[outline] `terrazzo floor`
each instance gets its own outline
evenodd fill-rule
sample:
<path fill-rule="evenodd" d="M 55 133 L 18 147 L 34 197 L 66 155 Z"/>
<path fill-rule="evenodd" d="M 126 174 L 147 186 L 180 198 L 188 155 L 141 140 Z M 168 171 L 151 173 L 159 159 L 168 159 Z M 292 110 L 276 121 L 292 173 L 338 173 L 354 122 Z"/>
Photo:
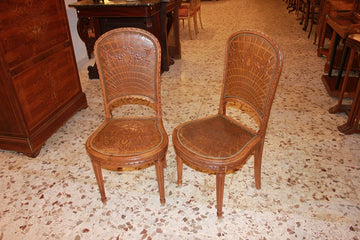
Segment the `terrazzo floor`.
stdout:
<path fill-rule="evenodd" d="M 18 153 L 0 150 L 0 181 L 0 239 L 8 240 L 71 239 L 77 240 L 104 239 L 225 239 L 360 239 L 360 134 L 346 136 L 337 131 L 337 126 L 346 122 L 345 114 L 330 115 L 327 110 L 336 103 L 336 99 L 329 97 L 321 81 L 325 59 L 316 56 L 316 47 L 301 28 L 294 13 L 288 13 L 286 9 L 287 4 L 281 0 L 221 0 L 202 2 L 202 16 L 204 27 L 193 41 L 189 39 L 187 24 L 180 28 L 182 53 L 182 59 L 175 62 L 162 76 L 162 98 L 164 123 L 170 139 L 165 176 L 166 205 L 160 206 L 154 167 L 134 172 L 119 172 L 103 171 L 108 200 L 106 205 L 102 204 L 92 167 L 84 146 L 87 137 L 100 124 L 104 116 L 99 81 L 87 79 L 86 66 L 79 70 L 83 89 L 87 96 L 89 107 L 79 112 L 73 117 L 47 141 L 37 158 L 32 159 Z M 215 176 L 197 172 L 185 166 L 182 188 L 176 185 L 176 162 L 171 140 L 171 134 L 174 127 L 185 121 L 216 113 L 220 94 L 225 44 L 228 37 L 234 32 L 241 29 L 254 29 L 262 31 L 273 37 L 283 50 L 285 58 L 283 70 L 270 117 L 263 158 L 262 177 L 262 189 L 255 190 L 253 175 L 253 158 L 249 159 L 242 169 L 226 177 L 224 199 L 224 217 L 219 220 L 216 215 Z"/>

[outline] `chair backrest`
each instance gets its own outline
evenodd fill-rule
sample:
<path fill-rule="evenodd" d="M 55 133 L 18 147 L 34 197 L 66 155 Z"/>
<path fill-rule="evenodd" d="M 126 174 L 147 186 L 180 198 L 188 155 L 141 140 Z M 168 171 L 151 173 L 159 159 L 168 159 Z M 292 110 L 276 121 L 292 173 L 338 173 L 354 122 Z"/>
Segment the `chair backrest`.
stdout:
<path fill-rule="evenodd" d="M 191 13 L 195 12 L 199 10 L 201 6 L 201 0 L 189 0 L 189 12 Z"/>
<path fill-rule="evenodd" d="M 271 108 L 281 72 L 283 63 L 283 54 L 276 43 L 269 37 L 262 33 L 256 31 L 244 30 L 235 33 L 228 38 L 225 57 L 223 89 L 220 103 L 219 114 L 226 114 L 226 106 L 231 103 L 250 109 L 254 114 L 255 119 L 258 124 L 258 130 L 260 134 L 265 134 L 267 124 Z"/>
<path fill-rule="evenodd" d="M 159 118 L 161 114 L 160 91 L 160 76 L 161 54 L 161 48 L 158 40 L 154 35 L 147 31 L 136 28 L 119 28 L 107 32 L 100 37 L 95 43 L 94 52 L 102 89 L 106 118 L 112 117 L 112 109 L 119 104 L 140 104 L 152 107 L 156 112 L 156 114 Z"/>

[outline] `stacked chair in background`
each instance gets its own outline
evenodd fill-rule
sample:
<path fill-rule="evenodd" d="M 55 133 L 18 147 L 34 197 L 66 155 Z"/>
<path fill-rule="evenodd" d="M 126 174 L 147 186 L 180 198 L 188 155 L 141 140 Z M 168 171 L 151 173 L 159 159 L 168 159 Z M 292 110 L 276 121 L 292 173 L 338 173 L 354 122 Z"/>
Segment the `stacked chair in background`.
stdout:
<path fill-rule="evenodd" d="M 360 0 L 284 0 L 288 5 L 289 12 L 294 11 L 305 31 L 309 29 L 308 38 L 310 37 L 314 25 L 317 25 L 314 35 L 314 44 L 317 44 L 317 55 L 320 57 L 326 57 L 327 60 L 324 66 L 324 74 L 321 79 L 330 97 L 337 97 L 339 101 L 336 105 L 329 109 L 329 113 L 345 112 L 348 116 L 348 122 L 337 128 L 343 133 L 348 134 L 360 132 L 359 125 L 359 120 L 360 116 L 359 111 L 359 80 L 360 66 L 359 55 L 360 49 L 358 41 L 360 40 L 360 11 L 359 4 Z M 349 98 L 353 99 L 352 104 L 348 106 L 341 105 L 344 98 Z"/>
<path fill-rule="evenodd" d="M 182 20 L 183 24 L 183 28 L 184 26 L 184 20 L 187 20 L 190 39 L 193 39 L 191 29 L 191 19 L 193 19 L 194 24 L 195 34 L 198 34 L 199 32 L 197 21 L 198 16 L 200 24 L 202 30 L 203 26 L 201 16 L 201 0 L 189 0 L 189 2 L 185 2 L 180 4 L 179 11 L 179 20 Z"/>

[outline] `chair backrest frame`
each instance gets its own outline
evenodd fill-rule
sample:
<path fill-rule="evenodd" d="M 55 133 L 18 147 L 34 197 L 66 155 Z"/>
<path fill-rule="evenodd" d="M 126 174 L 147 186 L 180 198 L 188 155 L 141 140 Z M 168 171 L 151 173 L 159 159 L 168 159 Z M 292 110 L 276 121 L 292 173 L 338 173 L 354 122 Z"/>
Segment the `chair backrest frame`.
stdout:
<path fill-rule="evenodd" d="M 219 109 L 219 114 L 226 115 L 226 108 L 229 103 L 233 103 L 242 105 L 254 112 L 256 116 L 256 121 L 259 125 L 258 134 L 264 136 L 265 134 L 272 104 L 282 69 L 283 63 L 283 53 L 275 41 L 265 34 L 257 31 L 249 30 L 241 30 L 231 35 L 227 41 L 224 67 L 222 91 Z"/>
<path fill-rule="evenodd" d="M 94 48 L 95 59 L 99 74 L 99 79 L 101 84 L 106 118 L 112 118 L 112 111 L 115 106 L 126 104 L 139 104 L 148 106 L 154 109 L 156 113 L 156 117 L 161 118 L 160 73 L 161 69 L 161 48 L 158 39 L 151 33 L 143 29 L 128 27 L 111 30 L 105 33 L 97 39 Z"/>
<path fill-rule="evenodd" d="M 189 10 L 190 14 L 192 12 L 196 12 L 201 5 L 201 0 L 189 0 Z"/>

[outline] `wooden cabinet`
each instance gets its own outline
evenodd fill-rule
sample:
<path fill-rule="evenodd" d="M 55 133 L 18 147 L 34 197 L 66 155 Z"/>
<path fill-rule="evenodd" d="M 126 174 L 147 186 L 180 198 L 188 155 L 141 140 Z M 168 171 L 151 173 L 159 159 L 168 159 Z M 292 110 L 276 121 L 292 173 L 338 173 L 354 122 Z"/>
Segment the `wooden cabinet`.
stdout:
<path fill-rule="evenodd" d="M 10 1 L 0 1 L 0 139 L 0 148 L 21 152 L 32 157 L 36 157 L 45 141 L 72 116 L 81 109 L 87 107 L 86 95 L 82 92 L 71 39 L 65 7 L 63 0 L 26 0 L 12 0 Z"/>

